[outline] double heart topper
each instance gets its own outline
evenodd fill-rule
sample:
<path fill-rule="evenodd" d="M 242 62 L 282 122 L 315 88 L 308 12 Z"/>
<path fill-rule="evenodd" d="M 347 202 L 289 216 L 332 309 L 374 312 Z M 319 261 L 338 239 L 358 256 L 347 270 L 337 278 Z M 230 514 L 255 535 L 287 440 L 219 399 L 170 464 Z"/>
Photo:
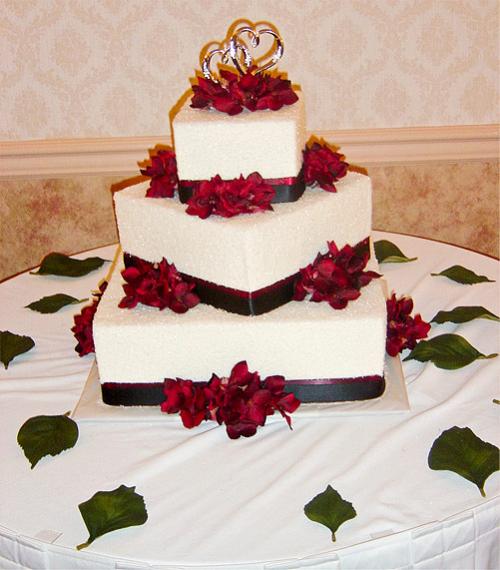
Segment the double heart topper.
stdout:
<path fill-rule="evenodd" d="M 219 84 L 219 82 L 212 68 L 212 61 L 217 55 L 220 59 L 220 62 L 225 65 L 233 65 L 240 75 L 244 75 L 252 67 L 255 74 L 261 73 L 276 65 L 283 55 L 284 49 L 283 41 L 278 32 L 268 27 L 246 26 L 238 28 L 231 36 L 229 40 L 225 42 L 219 43 L 219 47 L 208 52 L 202 62 L 202 71 L 205 78 Z M 263 61 L 261 65 L 257 66 L 254 57 L 251 52 L 251 50 L 259 47 L 262 37 L 268 35 L 273 38 L 273 43 L 271 47 L 263 56 L 257 59 L 267 59 L 267 61 Z"/>

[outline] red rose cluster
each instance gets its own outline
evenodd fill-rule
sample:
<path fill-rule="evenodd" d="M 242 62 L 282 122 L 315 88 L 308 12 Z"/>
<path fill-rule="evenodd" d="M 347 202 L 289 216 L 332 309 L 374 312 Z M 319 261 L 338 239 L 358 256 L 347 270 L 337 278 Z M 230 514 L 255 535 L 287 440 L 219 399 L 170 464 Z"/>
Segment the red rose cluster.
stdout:
<path fill-rule="evenodd" d="M 220 75 L 224 82 L 223 84 L 198 76 L 198 84 L 192 86 L 194 94 L 191 100 L 191 108 L 205 108 L 210 107 L 227 114 L 234 115 L 241 113 L 244 108 L 252 111 L 269 109 L 275 111 L 280 109 L 285 105 L 292 105 L 299 99 L 292 88 L 290 81 L 264 73 L 254 74 L 252 69 L 240 76 L 227 70 L 221 70 Z"/>
<path fill-rule="evenodd" d="M 141 174 L 151 177 L 150 187 L 147 191 L 146 196 L 156 198 L 169 197 L 173 197 L 178 184 L 177 166 L 175 154 L 173 150 L 160 150 L 156 155 L 151 157 L 151 165 L 141 170 Z"/>
<path fill-rule="evenodd" d="M 236 179 L 228 181 L 222 180 L 219 174 L 210 180 L 201 182 L 195 189 L 188 202 L 187 213 L 205 219 L 213 214 L 228 218 L 241 214 L 250 213 L 267 210 L 272 210 L 271 202 L 275 194 L 274 188 L 265 182 L 258 173 L 254 173 L 245 178 L 241 176 Z"/>
<path fill-rule="evenodd" d="M 170 414 L 179 413 L 184 426 L 191 429 L 205 420 L 217 421 L 219 425 L 225 424 L 228 436 L 232 439 L 254 436 L 259 426 L 264 426 L 267 417 L 278 411 L 291 427 L 291 420 L 288 414 L 294 412 L 301 403 L 293 394 L 284 393 L 285 379 L 281 376 L 270 376 L 261 381 L 258 372 L 249 372 L 246 361 L 234 365 L 229 378 L 220 378 L 214 374 L 208 383 L 195 383 L 191 380 L 173 379 L 166 379 L 164 385 L 165 400 L 161 405 L 162 411 Z"/>
<path fill-rule="evenodd" d="M 83 307 L 80 313 L 74 316 L 74 325 L 71 329 L 77 341 L 75 349 L 79 354 L 79 356 L 83 356 L 87 354 L 95 352 L 93 336 L 93 320 L 100 300 L 107 286 L 107 281 L 103 281 L 99 286 L 99 291 L 92 294 L 94 298 L 91 305 Z"/>
<path fill-rule="evenodd" d="M 310 301 L 316 302 L 327 301 L 333 309 L 342 309 L 346 307 L 349 301 L 356 299 L 360 296 L 360 289 L 370 283 L 372 279 L 380 277 L 379 273 L 364 270 L 369 259 L 369 242 L 367 238 L 353 247 L 347 244 L 340 251 L 334 242 L 328 242 L 328 252 L 324 254 L 319 254 L 313 263 L 302 269 L 295 285 L 294 300 L 302 301 L 310 294 Z"/>
<path fill-rule="evenodd" d="M 394 292 L 389 300 L 387 300 L 387 327 L 386 350 L 390 356 L 395 356 L 404 349 L 414 349 L 417 343 L 417 340 L 426 338 L 431 327 L 430 324 L 422 320 L 420 314 L 415 315 L 415 318 L 410 316 L 413 309 L 413 300 L 409 297 L 402 297 L 398 300 Z"/>
<path fill-rule="evenodd" d="M 337 192 L 333 183 L 346 175 L 348 168 L 348 163 L 343 161 L 344 156 L 331 150 L 328 145 L 315 142 L 310 147 L 306 147 L 303 153 L 303 164 L 304 180 L 307 185 L 318 185 L 323 189 L 330 192 Z"/>
<path fill-rule="evenodd" d="M 121 274 L 125 281 L 123 288 L 126 295 L 119 303 L 119 308 L 133 308 L 139 303 L 158 308 L 162 310 L 167 307 L 177 313 L 184 313 L 199 303 L 199 298 L 193 291 L 195 284 L 183 280 L 173 264 L 169 264 L 164 258 L 160 263 L 151 263 L 129 254 L 125 254 L 125 263 L 126 267 Z"/>

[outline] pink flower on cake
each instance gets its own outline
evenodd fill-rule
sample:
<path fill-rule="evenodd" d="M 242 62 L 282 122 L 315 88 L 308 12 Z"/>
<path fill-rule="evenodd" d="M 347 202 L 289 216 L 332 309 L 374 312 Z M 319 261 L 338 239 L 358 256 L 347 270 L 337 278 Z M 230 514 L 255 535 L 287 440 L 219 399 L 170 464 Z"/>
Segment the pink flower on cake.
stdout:
<path fill-rule="evenodd" d="M 262 73 L 258 74 L 254 73 L 255 68 L 251 68 L 241 76 L 227 70 L 221 70 L 220 75 L 225 84 L 218 83 L 198 76 L 198 84 L 192 86 L 194 94 L 191 101 L 191 108 L 205 108 L 210 107 L 230 115 L 239 114 L 245 108 L 251 111 L 264 110 L 268 109 L 274 111 L 281 109 L 284 105 L 292 105 L 298 100 L 298 96 L 293 90 L 290 81 L 277 76 Z"/>
<path fill-rule="evenodd" d="M 364 270 L 369 259 L 369 240 L 367 238 L 355 246 L 345 245 L 340 251 L 334 242 L 328 242 L 328 252 L 324 254 L 319 254 L 313 263 L 300 270 L 299 276 L 295 285 L 294 300 L 303 301 L 308 295 L 311 302 L 328 302 L 333 309 L 342 309 L 346 307 L 349 301 L 356 299 L 360 296 L 360 289 L 370 283 L 372 279 L 380 277 L 379 273 Z"/>
<path fill-rule="evenodd" d="M 161 197 L 173 197 L 178 184 L 177 168 L 175 154 L 172 150 L 160 150 L 157 154 L 151 157 L 151 164 L 145 168 L 141 169 L 141 173 L 152 178 L 149 189 L 147 190 L 146 197 L 160 198 Z"/>
<path fill-rule="evenodd" d="M 303 164 L 304 180 L 307 185 L 318 185 L 323 189 L 330 192 L 337 192 L 333 183 L 346 175 L 349 164 L 343 161 L 344 156 L 335 152 L 325 143 L 314 142 L 310 147 L 306 147 L 303 153 Z"/>
<path fill-rule="evenodd" d="M 278 411 L 291 427 L 290 413 L 294 412 L 301 403 L 295 396 L 284 392 L 285 382 L 283 376 L 270 376 L 261 381 L 258 372 L 249 372 L 246 361 L 242 361 L 234 366 L 228 378 L 220 378 L 214 374 L 208 383 L 195 383 L 190 380 L 166 379 L 164 385 L 165 400 L 161 406 L 162 411 L 168 413 L 180 413 L 183 424 L 187 429 L 198 425 L 204 420 L 218 421 L 219 425 L 225 424 L 227 433 L 230 438 L 249 437 L 256 433 L 258 426 L 264 426 L 267 417 Z"/>
<path fill-rule="evenodd" d="M 80 313 L 74 316 L 74 325 L 71 329 L 77 341 L 75 349 L 78 352 L 80 356 L 95 352 L 93 336 L 93 320 L 100 300 L 107 286 L 107 281 L 103 281 L 99 286 L 99 291 L 92 294 L 94 298 L 91 305 L 83 307 Z"/>
<path fill-rule="evenodd" d="M 420 313 L 411 318 L 411 313 L 413 309 L 413 300 L 409 297 L 402 297 L 398 300 L 394 292 L 389 300 L 387 300 L 387 327 L 386 350 L 390 356 L 395 356 L 403 350 L 415 348 L 418 340 L 426 338 L 432 325 L 422 320 Z"/>
<path fill-rule="evenodd" d="M 165 259 L 158 263 L 151 263 L 129 254 L 125 254 L 125 268 L 122 272 L 122 276 L 125 281 L 123 288 L 126 296 L 119 303 L 119 308 L 133 308 L 139 303 L 149 306 L 156 307 L 162 310 L 167 307 L 177 313 L 184 313 L 199 303 L 199 298 L 193 291 L 195 284 L 184 280 L 173 264 L 169 264 Z"/>
<path fill-rule="evenodd" d="M 242 214 L 254 213 L 259 211 L 272 210 L 271 202 L 275 194 L 274 188 L 265 182 L 258 173 L 254 173 L 245 178 L 241 176 L 235 180 L 225 181 L 218 175 L 208 181 L 204 181 L 197 185 L 192 195 L 187 202 L 188 206 L 186 212 L 191 215 L 195 215 L 205 219 L 213 214 L 225 217 L 231 217 Z"/>

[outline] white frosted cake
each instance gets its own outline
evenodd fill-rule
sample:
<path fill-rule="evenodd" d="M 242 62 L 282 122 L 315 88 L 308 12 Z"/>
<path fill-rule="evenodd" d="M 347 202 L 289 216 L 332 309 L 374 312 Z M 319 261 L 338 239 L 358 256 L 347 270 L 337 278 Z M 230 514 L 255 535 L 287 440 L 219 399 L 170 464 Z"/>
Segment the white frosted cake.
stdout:
<path fill-rule="evenodd" d="M 294 92 L 288 80 L 255 74 L 252 67 L 240 77 L 227 73 L 219 83 L 209 74 L 193 88 L 194 96 L 181 107 L 171 124 L 175 150 L 153 155 L 151 167 L 143 171 L 152 179 L 115 193 L 114 200 L 122 254 L 114 269 L 110 282 L 100 302 L 93 323 L 94 342 L 104 402 L 116 405 L 146 405 L 162 403 L 164 378 L 182 378 L 205 383 L 214 374 L 224 378 L 242 360 L 263 376 L 284 375 L 287 389 L 303 401 L 331 401 L 373 398 L 383 393 L 386 326 L 386 302 L 378 277 L 370 239 L 371 229 L 372 189 L 369 177 L 347 170 L 347 164 L 324 143 L 305 144 L 304 95 Z"/>
<path fill-rule="evenodd" d="M 264 178 L 271 179 L 298 176 L 302 165 L 302 153 L 306 140 L 305 115 L 303 99 L 300 95 L 297 103 L 274 112 L 265 110 L 231 116 L 222 113 L 202 112 L 189 106 L 189 101 L 185 102 L 181 109 L 172 121 L 177 166 L 180 180 L 204 180 L 218 174 L 224 179 L 231 179 L 257 172 Z"/>

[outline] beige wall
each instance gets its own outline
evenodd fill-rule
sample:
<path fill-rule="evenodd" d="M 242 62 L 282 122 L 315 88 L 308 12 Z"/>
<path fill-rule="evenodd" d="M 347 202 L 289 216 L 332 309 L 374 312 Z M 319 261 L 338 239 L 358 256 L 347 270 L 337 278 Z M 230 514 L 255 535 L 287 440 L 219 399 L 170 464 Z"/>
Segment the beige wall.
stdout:
<path fill-rule="evenodd" d="M 307 99 L 309 129 L 314 131 L 351 128 L 498 123 L 498 0 L 100 0 L 0 0 L 2 15 L 0 22 L 0 140 L 150 135 L 168 134 L 168 111 L 188 85 L 188 79 L 197 67 L 200 48 L 209 40 L 222 39 L 230 23 L 241 17 L 273 21 L 286 41 L 285 56 L 280 68 L 287 71 L 293 82 L 301 84 Z"/>

